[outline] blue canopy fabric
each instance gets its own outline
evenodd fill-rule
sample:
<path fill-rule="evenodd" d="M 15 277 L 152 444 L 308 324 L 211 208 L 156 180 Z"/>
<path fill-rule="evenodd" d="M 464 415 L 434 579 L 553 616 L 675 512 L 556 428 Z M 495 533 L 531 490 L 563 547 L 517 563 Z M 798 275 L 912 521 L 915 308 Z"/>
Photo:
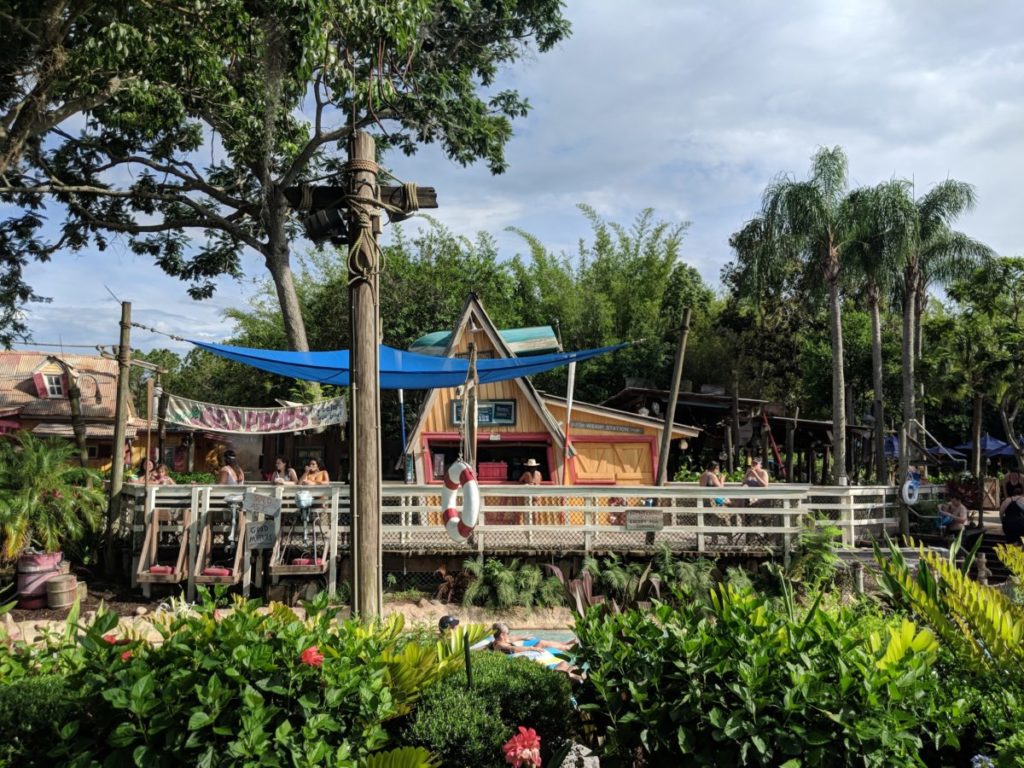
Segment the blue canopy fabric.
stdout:
<path fill-rule="evenodd" d="M 1001 440 L 992 437 L 986 433 L 981 437 L 981 449 L 983 457 L 990 457 L 1000 455 L 998 452 L 1006 448 L 1009 444 Z M 962 451 L 972 451 L 973 445 L 970 441 L 953 447 L 957 450 Z"/>
<path fill-rule="evenodd" d="M 938 445 L 933 447 L 927 448 L 927 452 L 931 455 L 938 457 L 940 459 L 947 458 L 959 460 L 966 458 L 966 455 L 955 449 Z"/>
<path fill-rule="evenodd" d="M 285 377 L 347 387 L 350 382 L 350 354 L 348 350 L 301 352 L 247 348 L 188 340 L 193 344 L 219 356 Z M 455 387 L 464 384 L 468 375 L 469 360 L 464 358 L 446 358 L 409 352 L 380 345 L 380 385 L 382 389 L 427 389 Z M 477 359 L 477 372 L 479 384 L 492 383 L 536 374 L 575 362 L 579 362 L 627 347 L 629 342 L 595 349 L 533 356 L 525 358 Z"/>

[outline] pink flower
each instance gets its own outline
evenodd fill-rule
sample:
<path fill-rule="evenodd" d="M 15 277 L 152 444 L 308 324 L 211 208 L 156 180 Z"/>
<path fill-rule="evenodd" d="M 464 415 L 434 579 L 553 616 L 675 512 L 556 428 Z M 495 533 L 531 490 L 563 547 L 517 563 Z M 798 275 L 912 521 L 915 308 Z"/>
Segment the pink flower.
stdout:
<path fill-rule="evenodd" d="M 127 650 L 122 653 L 120 657 L 123 662 L 127 662 L 132 658 L 133 654 L 131 650 Z"/>
<path fill-rule="evenodd" d="M 519 733 L 510 738 L 502 747 L 505 755 L 505 761 L 515 768 L 522 768 L 532 766 L 541 766 L 540 739 L 534 729 L 518 726 Z"/>
<path fill-rule="evenodd" d="M 111 645 L 117 645 L 117 639 L 115 635 L 111 633 L 103 635 L 103 640 L 107 643 Z"/>
<path fill-rule="evenodd" d="M 323 654 L 321 654 L 316 646 L 311 646 L 302 652 L 300 659 L 301 663 L 311 666 L 320 667 L 323 665 L 324 658 Z"/>

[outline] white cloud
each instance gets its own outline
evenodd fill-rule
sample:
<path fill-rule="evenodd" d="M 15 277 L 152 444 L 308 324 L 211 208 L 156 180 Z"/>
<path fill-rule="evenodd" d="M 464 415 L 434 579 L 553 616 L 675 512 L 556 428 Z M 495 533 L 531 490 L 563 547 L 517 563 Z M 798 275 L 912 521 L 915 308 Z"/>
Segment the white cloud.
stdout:
<path fill-rule="evenodd" d="M 430 214 L 459 233 L 492 232 L 506 256 L 523 250 L 521 241 L 504 229 L 514 225 L 537 235 L 552 248 L 572 251 L 590 227 L 575 205 L 585 201 L 609 219 L 627 222 L 646 206 L 670 221 L 692 221 L 682 253 L 714 285 L 729 254 L 728 236 L 756 213 L 764 186 L 780 171 L 803 177 L 817 146 L 840 144 L 849 153 L 852 184 L 872 184 L 894 176 L 914 179 L 920 191 L 949 176 L 976 184 L 981 205 L 958 225 L 1004 254 L 1024 254 L 1024 235 L 1016 224 L 1022 202 L 1019 180 L 1024 174 L 1024 105 L 1018 96 L 1024 91 L 1024 5 L 1011 0 L 971 3 L 943 0 L 851 0 L 839 4 L 807 0 L 770 4 L 754 0 L 679 2 L 675 0 L 569 0 L 566 13 L 574 25 L 574 36 L 552 52 L 521 62 L 501 82 L 520 89 L 535 106 L 528 119 L 517 121 L 506 174 L 493 178 L 482 165 L 463 169 L 429 146 L 412 158 L 396 155 L 385 159 L 399 177 L 437 188 L 441 208 Z M 227 335 L 230 331 L 218 314 L 226 305 L 240 305 L 252 286 L 224 280 L 222 293 L 211 302 L 191 303 L 182 285 L 144 260 L 123 252 L 113 257 L 58 260 L 29 270 L 40 293 L 55 296 L 55 304 L 30 306 L 37 339 L 57 333 L 108 342 L 117 338 L 117 309 L 102 284 L 133 300 L 140 323 L 148 313 L 177 335 Z M 246 258 L 249 276 L 265 277 L 259 260 Z"/>

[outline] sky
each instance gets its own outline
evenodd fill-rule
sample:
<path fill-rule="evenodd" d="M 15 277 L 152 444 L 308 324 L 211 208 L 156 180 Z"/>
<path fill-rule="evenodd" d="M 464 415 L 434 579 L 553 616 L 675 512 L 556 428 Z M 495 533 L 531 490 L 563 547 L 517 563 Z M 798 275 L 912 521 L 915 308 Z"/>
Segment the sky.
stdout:
<path fill-rule="evenodd" d="M 727 239 L 757 212 L 764 187 L 782 172 L 804 179 L 816 148 L 840 144 L 848 154 L 851 188 L 900 177 L 913 181 L 918 195 L 948 177 L 974 184 L 979 205 L 956 226 L 1006 256 L 1024 256 L 1024 98 L 1024 4 L 1016 0 L 793 0 L 783 3 L 748 0 L 568 0 L 565 10 L 574 34 L 553 51 L 518 62 L 502 76 L 501 86 L 517 88 L 534 105 L 529 117 L 515 121 L 505 174 L 493 177 L 483 164 L 465 168 L 446 159 L 438 147 L 423 147 L 415 157 L 387 156 L 383 162 L 400 178 L 437 189 L 440 208 L 430 214 L 447 227 L 468 237 L 485 230 L 496 237 L 503 257 L 526 251 L 520 238 L 506 230 L 512 226 L 535 234 L 551 249 L 572 253 L 591 230 L 576 205 L 587 203 L 608 220 L 628 224 L 648 206 L 661 221 L 690 222 L 681 255 L 718 291 L 720 268 L 732 258 Z M 261 259 L 247 255 L 243 280 L 222 279 L 215 298 L 197 303 L 188 297 L 185 285 L 117 242 L 108 252 L 62 255 L 27 270 L 29 282 L 53 303 L 29 305 L 27 312 L 35 343 L 85 345 L 117 343 L 120 300 L 132 301 L 133 320 L 178 336 L 221 341 L 234 330 L 222 315 L 224 308 L 242 306 L 266 275 Z M 187 345 L 135 328 L 132 347 L 189 350 Z"/>

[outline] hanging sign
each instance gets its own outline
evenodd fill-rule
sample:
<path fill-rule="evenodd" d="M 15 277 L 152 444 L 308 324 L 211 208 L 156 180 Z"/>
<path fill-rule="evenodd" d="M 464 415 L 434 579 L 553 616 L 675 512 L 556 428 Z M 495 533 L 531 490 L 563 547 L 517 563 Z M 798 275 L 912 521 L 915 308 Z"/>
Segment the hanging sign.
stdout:
<path fill-rule="evenodd" d="M 280 512 L 282 501 L 278 497 L 249 492 L 243 496 L 243 503 L 242 507 L 244 511 L 253 515 L 262 515 L 265 517 L 276 517 Z"/>
<path fill-rule="evenodd" d="M 341 397 L 309 404 L 275 408 L 254 408 L 227 406 L 207 403 L 169 395 L 165 422 L 221 433 L 242 434 L 268 434 L 312 430 L 336 424 L 344 424 L 347 420 L 345 400 Z"/>
<path fill-rule="evenodd" d="M 267 521 L 247 523 L 246 528 L 246 548 L 254 550 L 262 550 L 273 549 L 275 542 L 275 534 L 274 523 Z"/>

